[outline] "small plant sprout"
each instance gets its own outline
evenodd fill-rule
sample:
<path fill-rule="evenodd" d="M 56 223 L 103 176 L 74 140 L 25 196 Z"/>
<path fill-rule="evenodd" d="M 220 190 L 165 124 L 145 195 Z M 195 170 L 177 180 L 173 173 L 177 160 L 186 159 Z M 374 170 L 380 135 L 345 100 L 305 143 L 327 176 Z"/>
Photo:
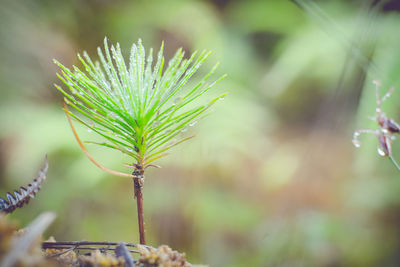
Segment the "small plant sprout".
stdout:
<path fill-rule="evenodd" d="M 225 94 L 218 96 L 200 105 L 201 100 L 215 84 L 225 77 L 223 76 L 211 82 L 207 82 L 216 69 L 216 65 L 194 85 L 189 87 L 188 82 L 198 71 L 203 62 L 208 58 L 210 52 L 194 53 L 189 57 L 185 59 L 182 49 L 178 50 L 166 66 L 164 65 L 163 48 L 163 43 L 153 63 L 153 52 L 149 51 L 147 58 L 141 40 L 132 45 L 129 62 L 125 62 L 119 44 L 113 45 L 109 48 L 107 38 L 104 39 L 104 52 L 98 47 L 99 62 L 93 62 L 86 52 L 78 57 L 85 71 L 73 66 L 72 71 L 55 60 L 55 62 L 61 69 L 61 75 L 57 75 L 67 87 L 68 91 L 56 85 L 57 89 L 65 96 L 64 109 L 74 135 L 79 145 L 88 158 L 97 166 L 107 172 L 117 175 L 133 178 L 135 195 L 137 203 L 140 243 L 145 245 L 145 235 L 143 215 L 143 202 L 142 189 L 145 177 L 144 172 L 149 167 L 159 167 L 153 163 L 162 157 L 166 156 L 169 149 L 195 136 L 182 136 L 188 127 L 192 126 L 205 115 L 210 106 L 222 98 Z M 106 142 L 86 142 L 119 151 L 131 157 L 133 162 L 124 166 L 134 169 L 132 173 L 123 173 L 108 169 L 93 159 L 80 139 L 72 123 L 71 117 L 91 131 L 103 137 Z M 72 108 L 75 112 L 70 111 L 68 107 Z"/>
<path fill-rule="evenodd" d="M 391 96 L 395 88 L 390 88 L 388 92 L 381 98 L 379 91 L 381 85 L 379 81 L 374 80 L 373 82 L 376 87 L 376 99 L 377 103 L 375 116 L 369 117 L 378 123 L 379 128 L 375 130 L 371 129 L 359 129 L 354 132 L 352 141 L 355 147 L 360 147 L 361 143 L 359 140 L 359 136 L 363 133 L 371 134 L 375 135 L 378 139 L 378 154 L 385 157 L 389 157 L 390 159 L 396 167 L 396 168 L 400 170 L 400 167 L 394 159 L 393 159 L 392 155 L 391 142 L 396 139 L 394 134 L 400 133 L 400 127 L 393 119 L 389 118 L 385 114 L 382 109 L 382 103 Z"/>

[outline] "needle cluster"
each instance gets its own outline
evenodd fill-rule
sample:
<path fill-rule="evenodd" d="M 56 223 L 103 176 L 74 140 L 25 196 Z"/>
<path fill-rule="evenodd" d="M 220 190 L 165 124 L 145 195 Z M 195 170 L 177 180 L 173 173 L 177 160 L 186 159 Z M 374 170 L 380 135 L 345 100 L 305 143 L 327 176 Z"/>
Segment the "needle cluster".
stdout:
<path fill-rule="evenodd" d="M 152 50 L 149 51 L 147 58 L 141 40 L 132 45 L 129 61 L 125 61 L 119 44 L 109 47 L 106 37 L 104 43 L 104 52 L 98 47 L 98 54 L 100 61 L 93 62 L 86 52 L 78 56 L 84 70 L 73 65 L 72 71 L 57 61 L 54 62 L 61 68 L 61 72 L 58 76 L 68 89 L 68 91 L 57 85 L 57 89 L 64 94 L 66 104 L 76 112 L 68 111 L 69 115 L 92 131 L 103 137 L 107 142 L 90 142 L 98 145 L 117 150 L 135 159 L 137 163 L 144 167 L 159 158 L 165 156 L 168 149 L 192 137 L 185 137 L 180 134 L 188 127 L 192 126 L 202 117 L 212 104 L 222 98 L 224 94 L 212 99 L 201 105 L 195 104 L 200 97 L 208 92 L 223 76 L 212 82 L 207 81 L 215 71 L 217 64 L 196 84 L 188 89 L 188 82 L 198 71 L 200 67 L 210 54 L 209 52 L 193 53 L 190 57 L 185 59 L 182 49 L 178 50 L 166 67 L 163 52 L 163 43 L 154 60 Z"/>

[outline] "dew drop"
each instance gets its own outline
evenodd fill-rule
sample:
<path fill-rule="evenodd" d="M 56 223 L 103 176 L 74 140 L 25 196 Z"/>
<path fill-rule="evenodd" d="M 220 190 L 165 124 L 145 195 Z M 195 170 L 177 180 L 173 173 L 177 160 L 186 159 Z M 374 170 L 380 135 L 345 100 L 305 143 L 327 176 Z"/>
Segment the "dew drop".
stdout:
<path fill-rule="evenodd" d="M 129 152 L 133 152 L 133 149 L 129 148 L 126 150 Z"/>
<path fill-rule="evenodd" d="M 354 135 L 354 137 L 356 137 L 360 136 L 360 133 L 359 132 L 355 132 Z"/>
<path fill-rule="evenodd" d="M 182 129 L 181 132 L 186 132 L 188 130 L 186 129 Z"/>
<path fill-rule="evenodd" d="M 378 154 L 381 156 L 386 156 L 386 154 L 379 146 L 377 149 Z"/>
<path fill-rule="evenodd" d="M 224 97 L 220 97 L 219 100 L 224 100 L 225 98 Z"/>
<path fill-rule="evenodd" d="M 88 131 L 89 132 L 93 132 L 93 130 L 89 128 Z"/>
<path fill-rule="evenodd" d="M 82 97 L 84 94 L 84 93 L 80 91 L 79 93 Z"/>
<path fill-rule="evenodd" d="M 382 109 L 381 111 L 381 108 L 376 108 L 376 111 L 377 113 L 381 113 Z"/>
<path fill-rule="evenodd" d="M 191 123 L 190 122 L 189 126 L 192 127 L 197 124 L 197 121 L 195 121 Z"/>
<path fill-rule="evenodd" d="M 358 148 L 361 146 L 361 142 L 359 140 L 355 139 L 353 139 L 352 142 L 355 147 Z"/>

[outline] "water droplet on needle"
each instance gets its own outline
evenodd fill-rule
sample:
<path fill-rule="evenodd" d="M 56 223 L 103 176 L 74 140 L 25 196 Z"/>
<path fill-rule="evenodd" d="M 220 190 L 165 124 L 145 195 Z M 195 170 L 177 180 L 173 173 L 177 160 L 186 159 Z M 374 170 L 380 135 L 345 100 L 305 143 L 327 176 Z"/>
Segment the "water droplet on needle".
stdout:
<path fill-rule="evenodd" d="M 355 139 L 353 139 L 352 142 L 355 147 L 358 148 L 361 146 L 361 142 L 359 140 Z"/>
<path fill-rule="evenodd" d="M 379 155 L 382 156 L 386 156 L 386 154 L 379 146 L 377 149 Z"/>

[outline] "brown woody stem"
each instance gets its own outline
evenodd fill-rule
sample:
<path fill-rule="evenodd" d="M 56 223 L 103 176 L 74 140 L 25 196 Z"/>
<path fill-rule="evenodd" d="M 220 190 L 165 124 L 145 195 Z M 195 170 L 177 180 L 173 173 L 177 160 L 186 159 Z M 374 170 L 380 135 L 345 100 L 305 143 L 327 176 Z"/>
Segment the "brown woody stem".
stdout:
<path fill-rule="evenodd" d="M 137 202 L 138 224 L 139 226 L 140 244 L 146 245 L 145 236 L 144 218 L 143 205 L 143 197 L 142 190 L 144 178 L 144 170 L 143 166 L 139 164 L 135 164 L 136 170 L 132 173 L 134 177 L 133 180 L 135 197 Z"/>

